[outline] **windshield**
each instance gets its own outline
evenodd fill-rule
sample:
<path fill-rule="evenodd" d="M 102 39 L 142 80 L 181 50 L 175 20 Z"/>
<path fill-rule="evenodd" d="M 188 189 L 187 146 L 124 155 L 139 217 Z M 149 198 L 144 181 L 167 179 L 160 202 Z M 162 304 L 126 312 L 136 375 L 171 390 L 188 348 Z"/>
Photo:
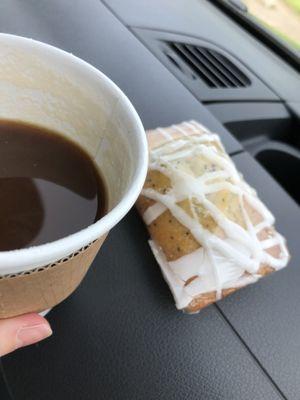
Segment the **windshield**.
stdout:
<path fill-rule="evenodd" d="M 300 51 L 300 0 L 244 0 L 243 2 L 247 7 L 249 13 L 263 25 L 270 30 L 282 40 L 295 50 Z"/>

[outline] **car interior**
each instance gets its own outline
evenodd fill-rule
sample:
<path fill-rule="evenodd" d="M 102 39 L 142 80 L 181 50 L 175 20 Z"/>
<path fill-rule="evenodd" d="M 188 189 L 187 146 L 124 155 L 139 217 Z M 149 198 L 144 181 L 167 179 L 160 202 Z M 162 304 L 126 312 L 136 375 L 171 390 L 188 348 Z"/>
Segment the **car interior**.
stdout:
<path fill-rule="evenodd" d="M 254 400 L 299 399 L 300 395 L 300 292 L 299 247 L 300 205 L 300 138 L 299 134 L 300 106 L 299 54 L 273 39 L 264 29 L 256 29 L 245 21 L 247 13 L 241 1 L 221 0 L 1 0 L 0 5 L 0 22 L 1 32 L 24 36 L 56 46 L 85 60 L 107 75 L 124 91 L 136 109 L 146 130 L 192 120 L 198 121 L 210 130 L 219 134 L 227 151 L 245 178 L 257 191 L 260 197 L 276 217 L 276 227 L 286 237 L 291 257 L 288 268 L 240 291 L 194 315 L 187 315 L 175 309 L 174 302 L 148 245 L 149 236 L 141 219 L 134 207 L 111 232 L 81 286 L 72 296 L 51 311 L 47 317 L 54 331 L 51 339 L 1 358 L 0 381 L 0 400 L 121 399 Z"/>

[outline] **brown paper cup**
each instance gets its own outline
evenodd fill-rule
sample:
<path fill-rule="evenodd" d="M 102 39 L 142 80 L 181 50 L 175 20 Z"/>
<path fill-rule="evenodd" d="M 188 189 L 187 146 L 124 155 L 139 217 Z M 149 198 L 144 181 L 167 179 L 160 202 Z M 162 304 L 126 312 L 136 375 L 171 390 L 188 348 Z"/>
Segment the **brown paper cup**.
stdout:
<path fill-rule="evenodd" d="M 51 308 L 69 296 L 81 282 L 110 229 L 127 213 L 134 203 L 143 185 L 146 175 L 148 155 L 144 129 L 136 112 L 127 98 L 117 86 L 102 73 L 83 61 L 63 51 L 42 43 L 12 35 L 0 34 L 0 118 L 22 121 L 52 129 L 76 142 L 87 151 L 104 177 L 108 193 L 108 213 L 99 221 L 76 233 L 56 241 L 27 249 L 0 252 L 0 318 L 6 318 L 29 312 L 38 312 Z"/>
<path fill-rule="evenodd" d="M 32 270 L 17 274 L 7 275 L 0 278 L 0 319 L 19 315 L 30 312 L 40 312 L 54 307 L 65 299 L 78 287 L 88 270 L 104 240 L 105 236 L 63 259 L 49 265 Z"/>

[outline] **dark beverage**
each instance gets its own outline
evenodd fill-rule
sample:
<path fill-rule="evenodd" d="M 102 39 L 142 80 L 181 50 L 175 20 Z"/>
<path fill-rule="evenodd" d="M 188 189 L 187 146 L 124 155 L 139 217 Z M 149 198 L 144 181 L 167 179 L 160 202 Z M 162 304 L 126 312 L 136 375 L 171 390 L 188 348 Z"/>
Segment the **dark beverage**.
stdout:
<path fill-rule="evenodd" d="M 107 201 L 104 183 L 91 159 L 86 152 L 73 142 L 50 130 L 37 126 L 15 121 L 0 121 L 0 251 L 24 248 L 49 242 L 76 232 L 88 226 L 105 214 Z"/>

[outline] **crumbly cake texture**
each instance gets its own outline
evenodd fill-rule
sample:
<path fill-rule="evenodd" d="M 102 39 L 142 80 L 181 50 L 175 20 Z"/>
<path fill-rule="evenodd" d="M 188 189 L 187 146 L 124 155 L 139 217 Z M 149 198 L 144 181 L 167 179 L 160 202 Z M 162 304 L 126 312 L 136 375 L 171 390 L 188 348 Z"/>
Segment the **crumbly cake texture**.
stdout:
<path fill-rule="evenodd" d="M 255 190 L 246 183 L 225 151 L 218 135 L 212 133 L 196 121 L 190 121 L 164 128 L 158 128 L 147 132 L 150 154 L 148 175 L 143 189 L 137 203 L 137 207 L 149 231 L 151 238 L 149 242 L 154 255 L 173 294 L 177 308 L 190 312 L 197 312 L 206 306 L 249 284 L 274 271 L 282 269 L 288 263 L 289 255 L 284 239 L 274 228 L 275 218 L 258 198 Z"/>

